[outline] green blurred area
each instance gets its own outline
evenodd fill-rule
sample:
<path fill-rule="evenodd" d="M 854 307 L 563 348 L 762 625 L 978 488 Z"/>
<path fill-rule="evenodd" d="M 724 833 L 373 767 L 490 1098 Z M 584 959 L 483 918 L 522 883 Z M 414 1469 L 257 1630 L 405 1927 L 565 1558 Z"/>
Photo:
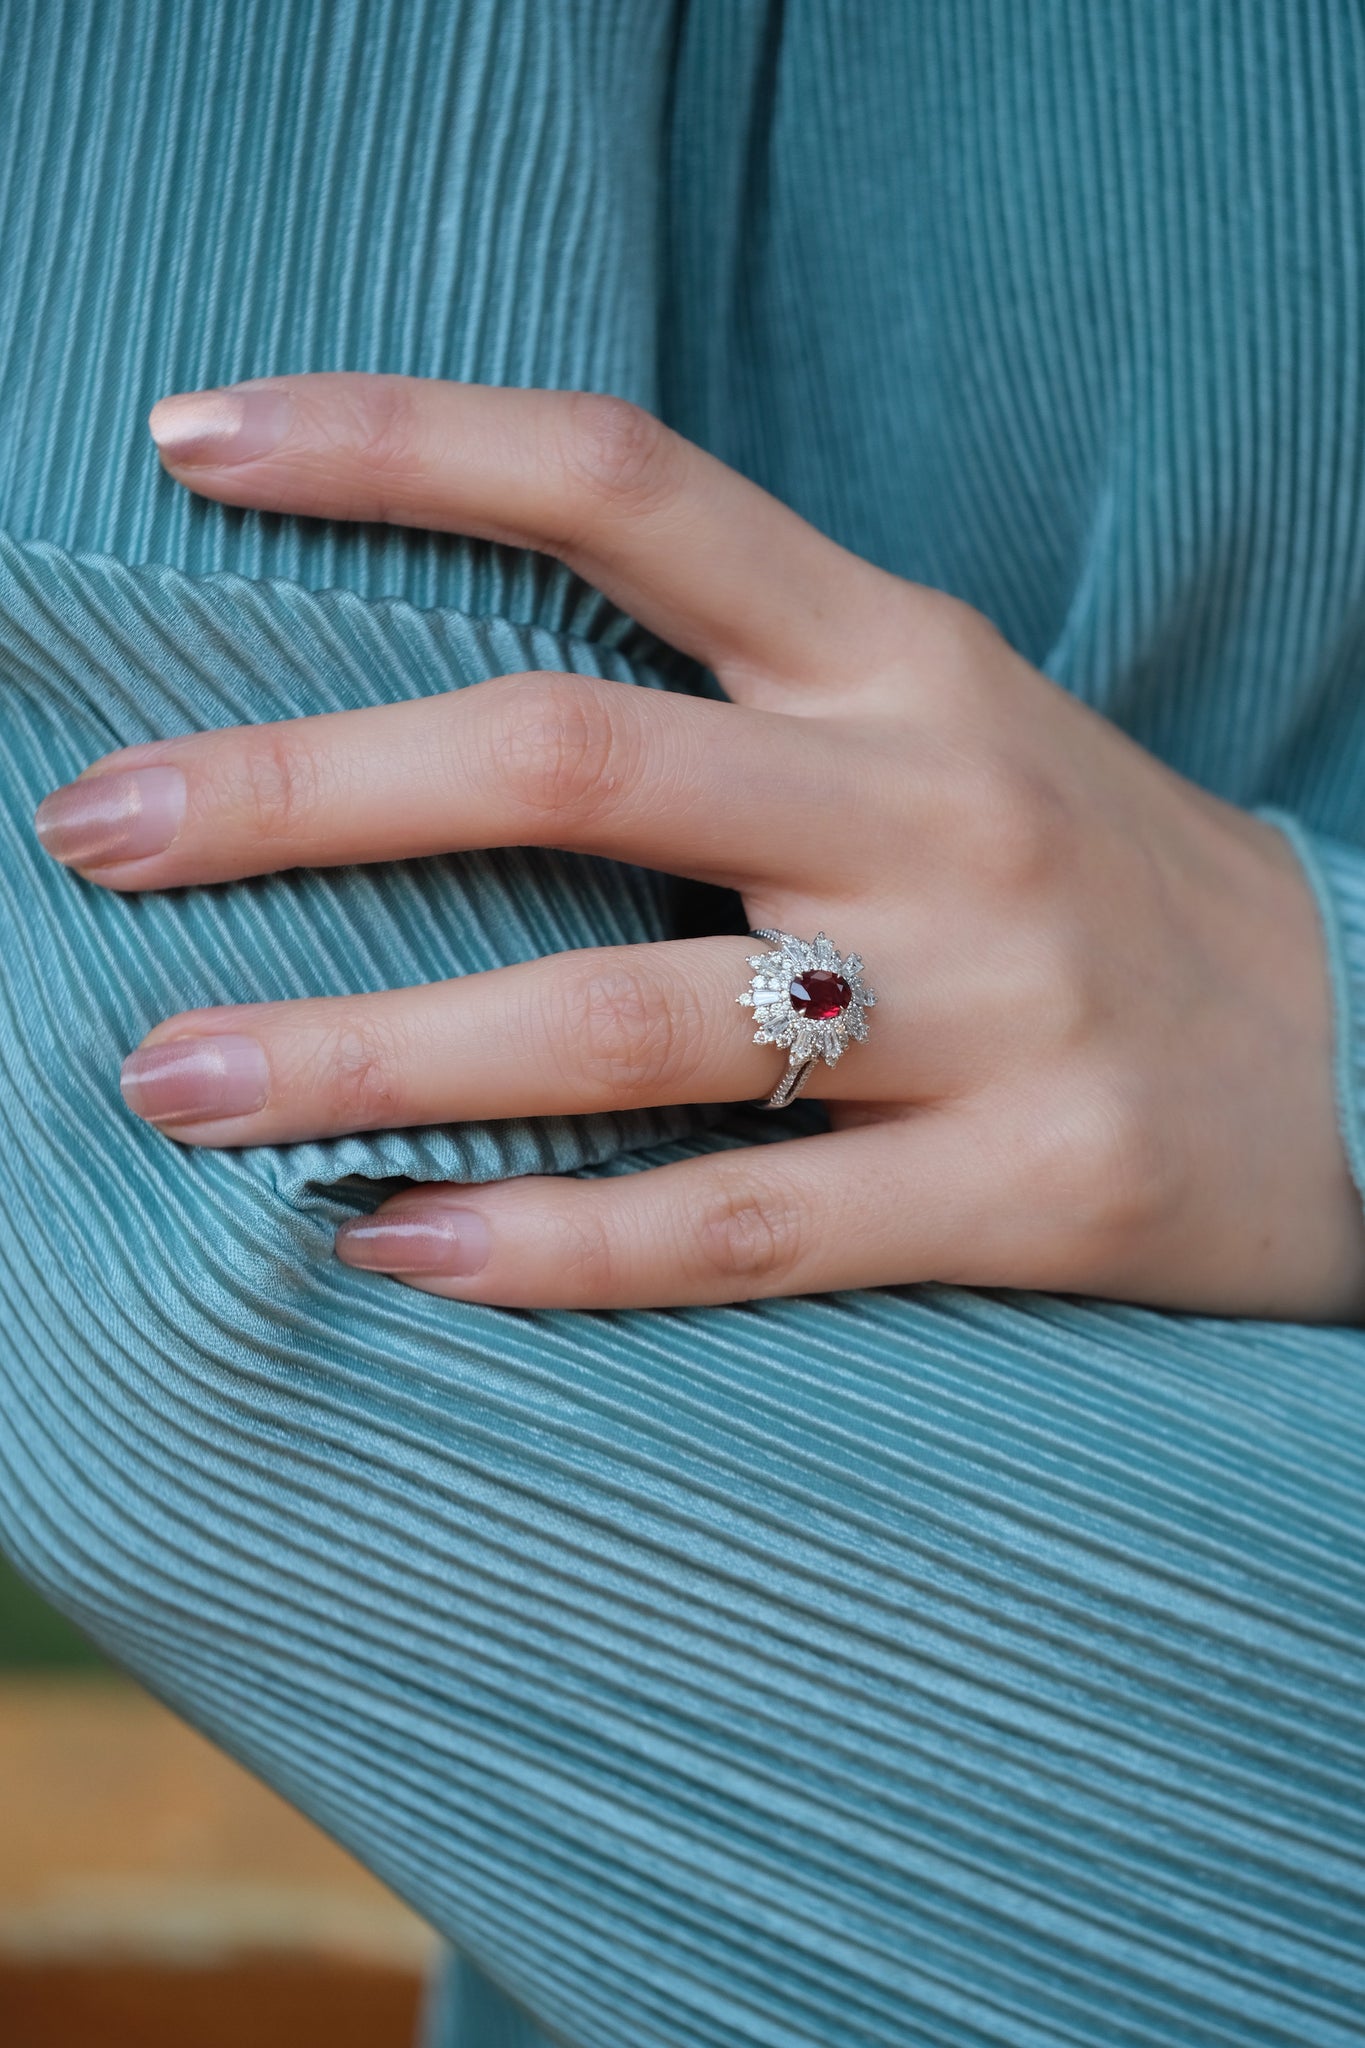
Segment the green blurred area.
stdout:
<path fill-rule="evenodd" d="M 98 1667 L 103 1661 L 95 1649 L 0 1560 L 0 1671 L 32 1669 L 82 1669 Z"/>

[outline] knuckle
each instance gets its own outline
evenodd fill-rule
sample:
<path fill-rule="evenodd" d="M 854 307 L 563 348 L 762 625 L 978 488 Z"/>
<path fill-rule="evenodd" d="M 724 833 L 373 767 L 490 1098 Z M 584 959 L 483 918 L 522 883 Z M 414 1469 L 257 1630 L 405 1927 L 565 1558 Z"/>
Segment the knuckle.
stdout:
<path fill-rule="evenodd" d="M 662 980 L 655 971 L 635 962 L 611 960 L 571 972 L 565 982 L 558 1043 L 589 1104 L 644 1102 L 674 1099 L 679 1088 L 685 1090 L 703 1031 L 696 997 Z"/>
<path fill-rule="evenodd" d="M 901 621 L 902 659 L 908 651 L 916 669 L 935 678 L 938 688 L 948 690 L 954 700 L 977 695 L 982 678 L 994 673 L 1007 642 L 991 620 L 970 603 L 947 592 L 923 585 L 906 586 Z"/>
<path fill-rule="evenodd" d="M 1149 1085 L 1132 1073 L 1109 1070 L 1083 1077 L 1068 1064 L 1065 1101 L 1045 1118 L 1043 1174 L 1073 1220 L 1080 1240 L 1105 1264 L 1158 1224 L 1171 1208 L 1173 1185 L 1168 1148 L 1161 1139 L 1161 1120 Z"/>
<path fill-rule="evenodd" d="M 1061 920 L 1050 920 L 1029 932 L 1026 964 L 1019 973 L 1013 995 L 1013 1016 L 1029 1019 L 1034 1044 L 1068 1058 L 1087 1053 L 1106 1019 L 1107 1001 L 1096 967 L 1093 943 Z"/>
<path fill-rule="evenodd" d="M 291 737 L 284 726 L 266 725 L 251 732 L 240 760 L 240 801 L 247 829 L 256 837 L 272 845 L 289 846 L 305 836 L 316 818 L 322 795 L 320 767 L 314 756 Z M 218 791 L 208 790 L 217 806 Z"/>
<path fill-rule="evenodd" d="M 948 591 L 926 585 L 914 585 L 913 590 L 914 612 L 923 630 L 938 637 L 946 649 L 951 645 L 964 650 L 999 638 L 993 625 L 979 609 Z"/>
<path fill-rule="evenodd" d="M 398 1077 L 401 1071 L 401 1050 L 395 1043 L 392 1031 L 375 1018 L 352 1017 L 329 1028 L 322 1036 L 310 1061 L 316 1088 L 327 1104 L 328 1114 L 341 1126 L 349 1128 L 373 1128 L 403 1121 L 403 1102 Z"/>
<path fill-rule="evenodd" d="M 373 477 L 401 483 L 423 476 L 426 467 L 425 438 L 412 386 L 405 378 L 378 376 L 347 385 L 347 399 L 338 416 L 338 430 L 344 437 L 347 451 Z"/>
<path fill-rule="evenodd" d="M 1048 775 L 1031 764 L 996 757 L 976 760 L 958 776 L 951 800 L 957 838 L 978 883 L 1016 894 L 1039 890 L 1052 880 L 1065 860 L 1068 839 L 1066 802 Z"/>
<path fill-rule="evenodd" d="M 742 1298 L 747 1293 L 770 1291 L 794 1273 L 801 1256 L 802 1225 L 799 1207 L 776 1189 L 753 1181 L 747 1172 L 728 1177 L 719 1192 L 709 1197 L 699 1217 L 697 1232 L 698 1261 L 704 1278 L 720 1280 Z"/>
<path fill-rule="evenodd" d="M 555 1276 L 555 1302 L 592 1307 L 615 1300 L 621 1290 L 621 1263 L 604 1215 L 590 1201 L 559 1204 L 547 1218 L 546 1263 Z"/>
<path fill-rule="evenodd" d="M 493 770 L 505 795 L 536 820 L 565 819 L 582 823 L 614 797 L 624 775 L 623 747 L 614 706 L 593 679 L 548 673 L 526 677 L 502 692 L 489 740 Z"/>
<path fill-rule="evenodd" d="M 625 399 L 593 393 L 574 393 L 569 415 L 564 458 L 573 494 L 590 518 L 617 511 L 638 514 L 666 495 L 673 481 L 675 441 L 667 428 L 653 414 Z"/>

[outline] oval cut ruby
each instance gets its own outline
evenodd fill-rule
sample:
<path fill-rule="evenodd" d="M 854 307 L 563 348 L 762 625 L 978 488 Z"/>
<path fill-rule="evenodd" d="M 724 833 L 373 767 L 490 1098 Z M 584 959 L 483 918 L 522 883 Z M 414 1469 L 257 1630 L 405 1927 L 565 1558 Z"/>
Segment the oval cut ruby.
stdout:
<path fill-rule="evenodd" d="M 852 992 L 848 983 L 841 977 L 826 971 L 810 971 L 800 975 L 790 983 L 789 996 L 792 1006 L 798 1013 L 818 1021 L 828 1021 L 840 1015 L 851 1001 Z"/>

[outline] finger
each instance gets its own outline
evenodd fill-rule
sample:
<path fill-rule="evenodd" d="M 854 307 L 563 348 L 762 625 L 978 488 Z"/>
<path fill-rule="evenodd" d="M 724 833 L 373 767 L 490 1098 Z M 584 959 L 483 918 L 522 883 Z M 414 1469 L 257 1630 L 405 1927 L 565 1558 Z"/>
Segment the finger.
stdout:
<path fill-rule="evenodd" d="M 926 1110 L 908 1124 L 890 1123 L 720 1154 L 602 1181 L 533 1177 L 484 1187 L 428 1186 L 409 1190 L 339 1232 L 336 1251 L 343 1262 L 452 1298 L 511 1306 L 584 1310 L 731 1303 L 771 1296 L 965 1277 L 963 1261 L 968 1254 L 983 1273 L 1006 1250 L 995 1245 L 970 1146 L 962 1144 L 950 1113 Z"/>
<path fill-rule="evenodd" d="M 151 410 L 150 425 L 167 469 L 191 489 L 222 502 L 274 511 L 435 528 L 553 553 L 662 638 L 725 675 L 737 695 L 773 676 L 819 684 L 855 668 L 892 590 L 907 587 L 835 544 L 763 490 L 627 401 L 594 393 L 507 389 L 439 380 L 346 372 L 281 377 L 163 399 Z"/>
<path fill-rule="evenodd" d="M 365 995 L 219 1008 L 183 1014 L 160 1025 L 124 1065 L 123 1086 L 128 1107 L 174 1137 L 193 1144 L 240 1146 L 321 1138 L 352 1131 L 464 1120 L 583 1113 L 676 1103 L 726 1101 L 768 1094 L 785 1072 L 786 1054 L 769 1042 L 755 1044 L 755 1012 L 736 1003 L 748 980 L 751 938 L 720 937 L 566 953 L 441 983 Z M 817 1069 L 812 1094 L 837 1093 L 845 1067 Z M 861 1062 L 847 1094 L 877 1086 L 879 1067 Z"/>
<path fill-rule="evenodd" d="M 840 741 L 805 721 L 588 677 L 532 673 L 500 678 L 443 696 L 189 736 L 122 750 L 43 802 L 35 824 L 46 850 L 110 888 L 145 889 L 224 881 L 291 867 L 371 862 L 494 846 L 551 844 L 739 887 L 765 880 L 832 882 L 853 858 L 854 823 L 872 780 L 886 777 L 885 752 L 873 739 Z"/>

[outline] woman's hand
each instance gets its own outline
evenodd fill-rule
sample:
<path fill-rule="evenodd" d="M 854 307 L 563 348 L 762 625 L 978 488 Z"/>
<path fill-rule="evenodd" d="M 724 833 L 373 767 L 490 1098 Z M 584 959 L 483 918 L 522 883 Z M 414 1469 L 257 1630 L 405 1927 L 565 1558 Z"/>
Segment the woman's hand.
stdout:
<path fill-rule="evenodd" d="M 152 423 L 172 474 L 227 504 L 454 530 L 551 552 L 721 678 L 729 705 L 552 673 L 508 676 L 437 699 L 167 740 L 110 755 L 39 811 L 48 851 L 107 888 L 143 891 L 313 866 L 512 844 L 579 849 L 733 886 L 751 921 L 858 949 L 879 999 L 868 1038 L 810 1084 L 829 1104 L 832 1132 L 599 1182 L 533 1177 L 486 1187 L 414 1187 L 340 1233 L 340 1256 L 442 1294 L 495 1303 L 585 1308 L 680 1304 L 927 1280 L 1099 1294 L 1185 1310 L 1346 1319 L 1365 1308 L 1365 1226 L 1335 1125 L 1330 1004 L 1316 910 L 1283 836 L 1189 784 L 1032 670 L 973 610 L 855 559 L 750 483 L 625 403 L 601 397 L 352 375 L 313 374 L 161 402 Z M 753 940 L 717 938 L 577 952 L 415 990 L 189 1012 L 160 1024 L 124 1069 L 129 1107 L 181 1141 L 239 1147 L 386 1126 L 766 1096 L 786 1064 L 737 1004 Z"/>

